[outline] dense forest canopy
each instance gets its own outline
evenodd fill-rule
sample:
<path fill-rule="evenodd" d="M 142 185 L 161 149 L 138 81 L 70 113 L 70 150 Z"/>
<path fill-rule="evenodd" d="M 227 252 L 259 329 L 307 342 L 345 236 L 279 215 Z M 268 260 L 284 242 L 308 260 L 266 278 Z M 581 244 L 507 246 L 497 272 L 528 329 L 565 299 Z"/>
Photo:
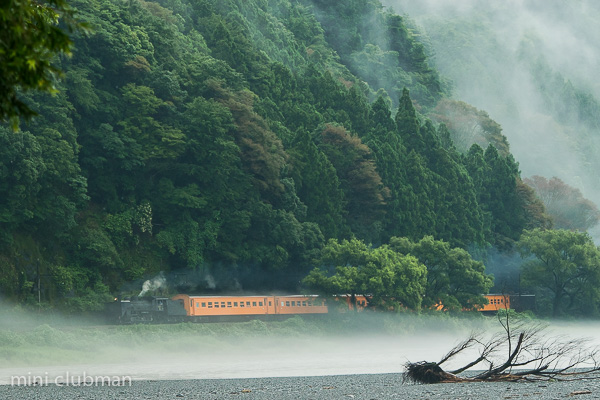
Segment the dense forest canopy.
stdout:
<path fill-rule="evenodd" d="M 322 0 L 131 0 L 70 0 L 79 21 L 91 30 L 74 32 L 72 54 L 55 56 L 53 67 L 63 71 L 63 79 L 54 82 L 59 92 L 17 90 L 18 99 L 40 115 L 14 130 L 7 124 L 0 126 L 0 297 L 27 304 L 39 303 L 77 311 L 97 310 L 112 295 L 138 293 L 142 281 L 160 273 L 167 277 L 168 290 L 201 293 L 249 290 L 372 293 L 374 306 L 393 296 L 399 309 L 428 309 L 441 301 L 449 311 L 481 305 L 494 280 L 483 264 L 494 264 L 490 254 L 514 255 L 528 244 L 519 241 L 524 230 L 549 229 L 558 213 L 547 214 L 539 193 L 525 184 L 502 127 L 485 111 L 452 96 L 450 80 L 443 78 L 432 61 L 433 46 L 411 19 L 384 7 L 377 0 L 355 0 L 341 3 Z M 574 197 L 591 212 L 598 212 L 583 196 Z"/>

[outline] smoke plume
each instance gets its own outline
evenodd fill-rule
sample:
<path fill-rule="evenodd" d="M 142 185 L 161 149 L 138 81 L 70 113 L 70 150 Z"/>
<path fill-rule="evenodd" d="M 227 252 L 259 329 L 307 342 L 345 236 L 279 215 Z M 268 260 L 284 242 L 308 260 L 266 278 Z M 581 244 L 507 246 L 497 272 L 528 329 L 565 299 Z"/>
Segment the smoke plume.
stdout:
<path fill-rule="evenodd" d="M 144 282 L 142 286 L 142 289 L 138 296 L 141 297 L 147 293 L 151 291 L 155 291 L 162 288 L 166 287 L 166 278 L 162 272 L 153 278 Z"/>

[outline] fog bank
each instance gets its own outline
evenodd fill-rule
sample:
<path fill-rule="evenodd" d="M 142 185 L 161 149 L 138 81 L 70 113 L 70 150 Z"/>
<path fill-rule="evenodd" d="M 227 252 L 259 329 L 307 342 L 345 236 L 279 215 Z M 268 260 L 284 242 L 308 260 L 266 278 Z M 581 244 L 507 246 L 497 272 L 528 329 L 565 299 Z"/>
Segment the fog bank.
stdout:
<path fill-rule="evenodd" d="M 600 205 L 600 183 L 595 172 L 600 166 L 596 156 L 600 150 L 600 118 L 597 101 L 600 97 L 600 81 L 596 79 L 597 68 L 600 63 L 600 3 L 586 0 L 570 1 L 535 1 L 511 0 L 499 2 L 426 0 L 383 0 L 384 4 L 400 14 L 408 14 L 425 32 L 434 52 L 434 62 L 443 75 L 451 79 L 455 85 L 454 97 L 487 111 L 493 119 L 501 124 L 511 146 L 511 151 L 520 165 L 523 177 L 538 175 L 550 178 L 554 176 L 581 190 L 584 196 Z"/>

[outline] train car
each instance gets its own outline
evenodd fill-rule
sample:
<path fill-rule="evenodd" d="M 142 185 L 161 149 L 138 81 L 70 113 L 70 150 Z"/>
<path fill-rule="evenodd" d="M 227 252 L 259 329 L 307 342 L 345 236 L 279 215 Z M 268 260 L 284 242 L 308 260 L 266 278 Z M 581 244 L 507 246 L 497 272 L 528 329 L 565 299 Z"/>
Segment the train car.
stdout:
<path fill-rule="evenodd" d="M 251 317 L 255 318 L 273 316 L 286 316 L 300 314 L 326 314 L 328 310 L 325 300 L 316 296 L 293 295 L 285 296 L 192 296 L 184 294 L 180 294 L 173 297 L 173 299 L 182 301 L 188 315 L 193 321 L 212 320 L 223 321 L 241 319 L 237 317 Z"/>
<path fill-rule="evenodd" d="M 275 298 L 272 296 L 195 296 L 183 294 L 178 294 L 171 299 L 182 301 L 188 316 L 193 321 L 200 321 L 221 320 L 219 321 L 234 320 L 230 317 L 256 317 L 275 314 Z"/>
<path fill-rule="evenodd" d="M 511 307 L 510 296 L 502 294 L 489 294 L 484 296 L 488 299 L 488 304 L 484 305 L 479 311 L 486 313 L 495 313 L 502 309 L 510 309 Z"/>
<path fill-rule="evenodd" d="M 106 310 L 110 322 L 124 324 L 137 323 L 195 322 L 215 322 L 240 321 L 254 319 L 269 319 L 286 318 L 293 315 L 318 315 L 327 314 L 329 310 L 325 300 L 315 295 L 300 295 L 262 296 L 258 295 L 246 296 L 198 296 L 183 294 L 178 294 L 171 298 L 150 297 L 125 299 L 108 304 Z"/>
<path fill-rule="evenodd" d="M 527 294 L 518 294 L 509 296 L 510 300 L 510 308 L 518 312 L 531 311 L 536 311 L 536 306 L 535 295 Z"/>
<path fill-rule="evenodd" d="M 306 296 L 302 295 L 292 295 L 288 296 L 274 296 L 275 304 L 275 308 L 274 313 L 278 315 L 291 315 L 300 314 L 304 315 L 309 314 L 324 314 L 328 313 L 328 307 L 324 299 L 314 295 L 310 295 Z"/>
<path fill-rule="evenodd" d="M 334 300 L 343 302 L 344 306 L 339 308 L 339 310 L 359 311 L 363 311 L 368 308 L 369 304 L 369 300 L 373 297 L 370 295 L 355 295 L 344 294 L 333 296 Z"/>

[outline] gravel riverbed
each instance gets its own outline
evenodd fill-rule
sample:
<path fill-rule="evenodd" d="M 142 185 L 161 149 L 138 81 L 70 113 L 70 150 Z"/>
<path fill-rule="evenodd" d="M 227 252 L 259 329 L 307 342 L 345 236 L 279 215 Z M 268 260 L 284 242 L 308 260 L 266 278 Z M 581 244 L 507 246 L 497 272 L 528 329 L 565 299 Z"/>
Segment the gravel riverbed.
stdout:
<path fill-rule="evenodd" d="M 4 385 L 0 386 L 0 399 L 9 400 L 60 400 L 83 399 L 103 400 L 166 399 L 260 399 L 271 400 L 294 399 L 450 399 L 454 400 L 465 399 L 489 400 L 508 399 L 600 399 L 600 382 L 595 380 L 566 382 L 472 383 L 425 385 L 402 384 L 402 374 L 374 374 L 372 375 L 351 375 L 238 379 L 163 380 L 133 381 L 130 386 L 84 386 L 64 385 L 18 386 Z"/>

